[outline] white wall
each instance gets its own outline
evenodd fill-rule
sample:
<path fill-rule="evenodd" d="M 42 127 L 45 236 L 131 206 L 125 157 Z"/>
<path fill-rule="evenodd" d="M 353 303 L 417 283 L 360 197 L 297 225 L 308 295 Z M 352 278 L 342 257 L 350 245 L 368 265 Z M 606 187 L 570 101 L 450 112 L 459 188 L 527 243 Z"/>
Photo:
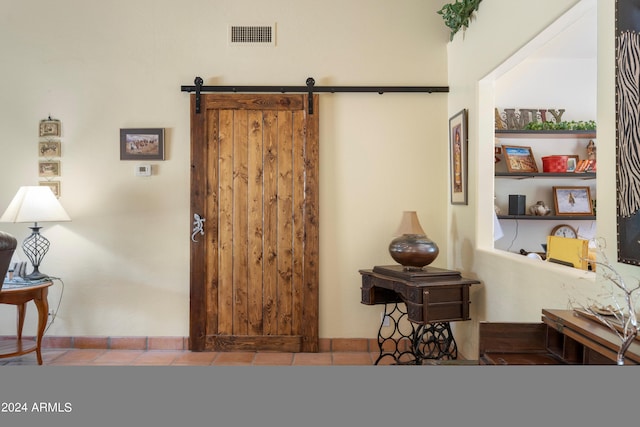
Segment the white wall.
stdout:
<path fill-rule="evenodd" d="M 63 279 L 65 284 L 58 316 L 47 335 L 144 336 L 187 336 L 189 320 L 189 241 L 193 219 L 189 217 L 189 95 L 180 91 L 180 85 L 192 85 L 195 76 L 202 76 L 206 84 L 303 85 L 307 77 L 314 77 L 317 85 L 447 85 L 446 47 L 449 32 L 436 12 L 445 1 L 401 0 L 312 1 L 308 0 L 182 0 L 126 0 L 99 2 L 14 0 L 5 2 L 0 19 L 0 50 L 4 59 L 0 72 L 0 154 L 3 164 L 0 186 L 0 210 L 7 205 L 20 186 L 37 184 L 38 122 L 48 116 L 62 120 L 61 201 L 73 222 L 46 225 L 42 232 L 53 242 L 40 270 Z M 416 209 L 426 231 L 441 247 L 442 253 L 434 265 L 447 265 L 447 94 L 324 94 L 320 96 L 320 337 L 376 337 L 381 308 L 360 305 L 360 269 L 393 262 L 386 250 L 403 210 Z M 119 129 L 130 127 L 164 127 L 167 133 L 166 161 L 152 162 L 155 174 L 149 178 L 134 177 L 135 162 L 119 161 Z M 228 47 L 226 40 L 227 25 L 266 24 L 277 24 L 277 45 L 273 48 Z M 0 334 L 14 333 L 15 308 L 0 307 Z M 28 233 L 27 224 L 0 224 L 1 228 L 22 240 Z M 35 309 L 29 309 L 25 334 L 33 330 Z M 55 307 L 62 289 L 57 283 L 49 297 Z"/>
<path fill-rule="evenodd" d="M 458 267 L 482 280 L 483 284 L 472 292 L 472 322 L 457 323 L 455 330 L 464 353 L 470 357 L 477 355 L 477 322 L 482 320 L 539 322 L 541 308 L 569 308 L 569 301 L 573 299 L 583 302 L 589 297 L 598 297 L 606 287 L 599 276 L 559 266 L 544 264 L 519 256 L 493 250 L 492 227 L 493 197 L 493 108 L 495 104 L 495 71 L 515 64 L 509 60 L 524 48 L 531 47 L 529 42 L 557 19 L 564 23 L 564 13 L 571 10 L 583 12 L 591 7 L 597 7 L 598 60 L 597 81 L 598 170 L 597 186 L 598 200 L 597 235 L 607 241 L 605 253 L 610 260 L 616 260 L 615 203 L 615 113 L 614 42 L 614 0 L 543 0 L 523 8 L 523 1 L 503 1 L 482 2 L 477 18 L 464 36 L 457 36 L 448 47 L 450 96 L 449 101 L 449 115 L 466 106 L 470 111 L 470 176 L 477 176 L 476 184 L 471 188 L 470 205 L 466 207 L 452 206 L 450 214 L 450 247 L 449 267 Z M 624 275 L 637 274 L 635 267 L 616 265 Z"/>

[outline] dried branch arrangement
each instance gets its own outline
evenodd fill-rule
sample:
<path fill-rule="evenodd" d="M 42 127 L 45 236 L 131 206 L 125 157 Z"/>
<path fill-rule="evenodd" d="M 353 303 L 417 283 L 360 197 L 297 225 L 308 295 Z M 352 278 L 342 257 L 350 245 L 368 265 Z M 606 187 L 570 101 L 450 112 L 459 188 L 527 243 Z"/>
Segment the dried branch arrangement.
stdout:
<path fill-rule="evenodd" d="M 589 262 L 595 263 L 597 268 L 605 282 L 611 285 L 606 296 L 610 303 L 605 306 L 592 298 L 587 298 L 587 306 L 578 303 L 574 300 L 570 301 L 574 309 L 581 310 L 591 315 L 609 328 L 617 335 L 621 342 L 617 355 L 617 365 L 623 365 L 625 353 L 638 334 L 637 311 L 637 292 L 640 288 L 640 282 L 633 288 L 628 285 L 622 276 L 609 261 L 604 251 L 605 245 L 604 240 L 598 239 L 597 246 L 598 260 Z"/>

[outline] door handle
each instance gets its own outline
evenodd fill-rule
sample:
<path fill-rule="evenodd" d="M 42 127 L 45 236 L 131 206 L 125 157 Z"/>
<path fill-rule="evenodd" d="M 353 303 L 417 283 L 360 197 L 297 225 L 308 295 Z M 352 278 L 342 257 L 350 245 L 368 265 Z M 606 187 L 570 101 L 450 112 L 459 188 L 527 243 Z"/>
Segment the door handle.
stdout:
<path fill-rule="evenodd" d="M 206 219 L 201 217 L 199 214 L 195 213 L 194 216 L 193 230 L 191 236 L 191 241 L 195 243 L 197 243 L 195 236 L 199 233 L 200 235 L 204 235 L 204 223 Z"/>

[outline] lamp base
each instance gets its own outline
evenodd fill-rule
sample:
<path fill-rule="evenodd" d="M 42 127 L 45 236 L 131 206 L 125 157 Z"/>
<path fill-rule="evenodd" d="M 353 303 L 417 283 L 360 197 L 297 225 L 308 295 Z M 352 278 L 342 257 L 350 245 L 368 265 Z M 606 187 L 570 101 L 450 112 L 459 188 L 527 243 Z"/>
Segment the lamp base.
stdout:
<path fill-rule="evenodd" d="M 44 279 L 49 277 L 49 276 L 40 272 L 36 270 L 33 271 L 33 272 L 25 276 L 24 277 L 25 280 L 31 281 L 35 281 Z"/>
<path fill-rule="evenodd" d="M 23 278 L 29 280 L 39 280 L 49 277 L 38 270 L 41 263 L 51 244 L 47 238 L 40 234 L 40 228 L 36 222 L 33 227 L 29 227 L 33 233 L 24 240 L 22 247 L 24 253 L 31 263 L 33 267 L 33 272 Z"/>

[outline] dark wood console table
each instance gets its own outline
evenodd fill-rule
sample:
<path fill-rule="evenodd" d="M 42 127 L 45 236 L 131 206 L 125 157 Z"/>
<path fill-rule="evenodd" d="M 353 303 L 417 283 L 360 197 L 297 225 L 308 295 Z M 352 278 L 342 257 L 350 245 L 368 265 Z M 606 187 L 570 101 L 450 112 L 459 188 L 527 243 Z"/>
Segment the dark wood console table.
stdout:
<path fill-rule="evenodd" d="M 362 277 L 362 304 L 371 305 L 384 304 L 386 316 L 394 326 L 392 333 L 384 333 L 384 316 L 378 334 L 378 344 L 380 352 L 375 364 L 387 357 L 392 357 L 395 363 L 421 364 L 425 359 L 457 359 L 457 346 L 448 322 L 469 320 L 469 287 L 480 281 L 463 278 L 459 272 L 427 266 L 418 271 L 406 271 L 399 264 L 389 266 L 377 266 L 370 270 L 359 270 Z M 401 322 L 408 320 L 408 327 Z M 406 308 L 399 306 L 402 302 Z"/>
<path fill-rule="evenodd" d="M 485 365 L 612 365 L 616 364 L 617 354 L 621 341 L 612 330 L 587 313 L 571 310 L 542 309 L 542 323 L 479 322 L 479 363 Z M 625 354 L 625 364 L 633 365 L 640 364 L 640 339 L 636 338 Z"/>

